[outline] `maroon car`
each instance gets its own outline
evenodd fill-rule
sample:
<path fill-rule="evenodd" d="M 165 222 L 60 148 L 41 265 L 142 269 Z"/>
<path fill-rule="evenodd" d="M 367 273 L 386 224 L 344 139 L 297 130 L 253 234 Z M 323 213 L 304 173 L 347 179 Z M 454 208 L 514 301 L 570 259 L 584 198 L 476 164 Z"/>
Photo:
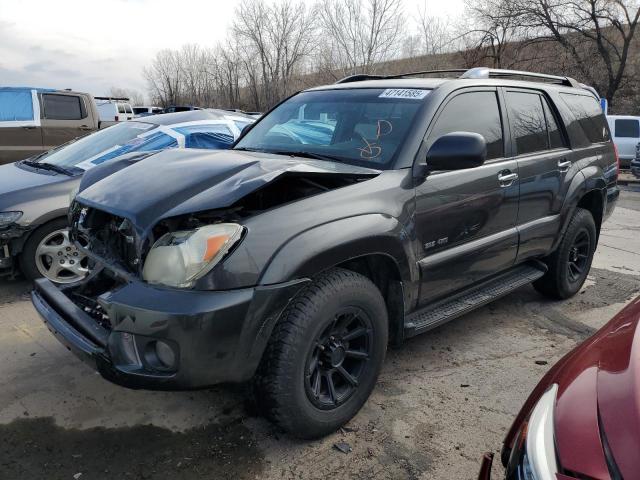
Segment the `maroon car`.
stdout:
<path fill-rule="evenodd" d="M 570 352 L 551 368 L 530 396 L 507 434 L 501 456 L 506 469 L 506 480 L 566 480 L 570 479 L 627 480 L 640 479 L 640 331 L 637 327 L 640 320 L 640 297 L 638 297 L 593 336 Z M 490 479 L 491 455 L 485 455 L 479 480 Z"/>

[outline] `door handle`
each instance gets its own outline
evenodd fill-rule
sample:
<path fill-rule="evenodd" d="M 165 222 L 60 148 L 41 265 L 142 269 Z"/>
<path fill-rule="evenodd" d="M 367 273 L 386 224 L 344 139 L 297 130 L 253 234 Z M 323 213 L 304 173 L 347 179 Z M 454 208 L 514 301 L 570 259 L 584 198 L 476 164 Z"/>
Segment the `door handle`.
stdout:
<path fill-rule="evenodd" d="M 558 161 L 558 167 L 561 172 L 566 172 L 568 171 L 572 164 L 572 162 L 564 159 Z"/>
<path fill-rule="evenodd" d="M 35 126 L 23 126 L 22 128 L 26 130 L 32 130 L 36 128 Z"/>
<path fill-rule="evenodd" d="M 498 175 L 498 180 L 500 184 L 501 187 L 507 187 L 512 185 L 514 181 L 518 179 L 518 174 L 516 173 L 510 173 L 507 169 L 507 171 L 500 172 Z"/>
<path fill-rule="evenodd" d="M 90 127 L 86 125 L 82 125 L 78 128 L 81 130 L 85 130 L 86 131 L 91 130 L 91 127 Z"/>

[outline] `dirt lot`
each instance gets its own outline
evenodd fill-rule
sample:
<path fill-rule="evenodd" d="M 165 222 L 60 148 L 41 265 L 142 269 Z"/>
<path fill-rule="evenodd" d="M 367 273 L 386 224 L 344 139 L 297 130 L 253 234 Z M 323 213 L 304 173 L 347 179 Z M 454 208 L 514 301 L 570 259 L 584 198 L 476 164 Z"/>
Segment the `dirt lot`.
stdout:
<path fill-rule="evenodd" d="M 42 325 L 28 300 L 28 284 L 18 281 L 0 283 L 0 479 L 193 479 L 306 478 L 475 479 L 483 451 L 498 451 L 504 434 L 528 393 L 552 363 L 603 324 L 640 290 L 640 188 L 627 187 L 616 211 L 603 230 L 592 272 L 582 292 L 568 302 L 553 302 L 543 299 L 530 287 L 523 288 L 505 298 L 423 336 L 412 339 L 401 349 L 390 351 L 378 387 L 360 414 L 343 430 L 321 441 L 301 442 L 282 435 L 263 419 L 251 417 L 244 408 L 241 391 L 234 386 L 194 392 L 152 392 L 127 390 L 107 383 L 59 345 Z M 332 448 L 336 442 L 347 442 L 353 450 L 346 454 Z M 500 479 L 497 465 L 493 473 Z"/>

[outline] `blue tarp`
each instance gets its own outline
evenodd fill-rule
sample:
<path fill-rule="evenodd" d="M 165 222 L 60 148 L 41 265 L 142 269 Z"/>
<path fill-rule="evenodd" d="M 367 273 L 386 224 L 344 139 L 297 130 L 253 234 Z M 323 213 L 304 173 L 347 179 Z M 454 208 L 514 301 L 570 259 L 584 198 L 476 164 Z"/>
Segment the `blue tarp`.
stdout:
<path fill-rule="evenodd" d="M 0 89 L 0 121 L 33 121 L 34 117 L 33 102 L 31 90 L 21 89 Z"/>

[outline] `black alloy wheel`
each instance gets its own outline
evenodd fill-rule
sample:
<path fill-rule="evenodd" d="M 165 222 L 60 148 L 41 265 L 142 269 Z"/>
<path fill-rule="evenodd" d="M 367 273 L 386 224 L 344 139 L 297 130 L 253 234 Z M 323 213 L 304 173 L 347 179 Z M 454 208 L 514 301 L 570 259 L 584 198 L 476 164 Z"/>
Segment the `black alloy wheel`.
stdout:
<path fill-rule="evenodd" d="M 575 238 L 569 250 L 569 253 L 567 261 L 567 274 L 569 279 L 572 283 L 578 281 L 583 275 L 588 267 L 591 249 L 591 243 L 588 231 L 586 229 L 582 229 Z"/>
<path fill-rule="evenodd" d="M 368 365 L 372 344 L 372 328 L 370 319 L 363 310 L 357 307 L 346 307 L 338 312 L 335 316 L 332 323 L 318 336 L 306 362 L 305 390 L 310 401 L 317 407 L 324 410 L 335 409 L 351 397 L 358 388 L 360 380 Z"/>

